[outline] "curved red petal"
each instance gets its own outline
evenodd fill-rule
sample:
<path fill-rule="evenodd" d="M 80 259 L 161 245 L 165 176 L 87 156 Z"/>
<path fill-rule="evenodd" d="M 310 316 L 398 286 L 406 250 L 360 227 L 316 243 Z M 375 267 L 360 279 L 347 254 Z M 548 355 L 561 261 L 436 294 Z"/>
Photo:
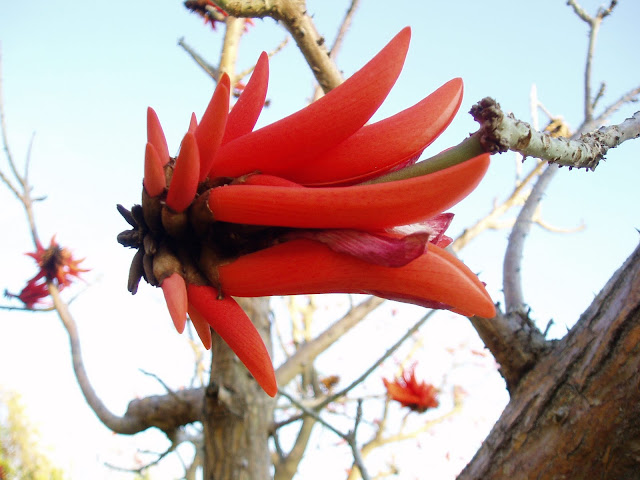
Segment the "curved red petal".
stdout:
<path fill-rule="evenodd" d="M 199 180 L 203 181 L 208 175 L 217 152 L 219 148 L 224 134 L 229 112 L 229 76 L 225 73 L 220 80 L 216 88 L 199 124 L 195 130 L 195 135 L 200 155 L 200 167 Z"/>
<path fill-rule="evenodd" d="M 247 84 L 242 93 L 230 112 L 228 118 L 226 128 L 222 142 L 223 145 L 231 141 L 252 131 L 256 123 L 264 105 L 268 86 L 269 68 L 268 56 L 264 51 L 260 56 L 253 72 Z"/>
<path fill-rule="evenodd" d="M 274 370 L 269 355 L 262 339 L 251 321 L 239 305 L 233 299 L 228 296 L 222 299 L 217 299 L 217 291 L 209 286 L 198 286 L 189 284 L 187 288 L 190 303 L 204 318 L 214 330 L 229 346 L 242 362 L 267 394 L 273 397 L 277 392 L 277 387 Z"/>
<path fill-rule="evenodd" d="M 155 147 L 163 166 L 169 162 L 170 157 L 167 142 L 164 133 L 157 115 L 153 108 L 148 107 L 147 114 L 147 141 Z"/>
<path fill-rule="evenodd" d="M 214 164 L 215 175 L 235 177 L 255 171 L 287 177 L 287 173 L 296 169 L 299 164 L 346 139 L 364 125 L 380 106 L 398 77 L 404 62 L 410 39 L 410 30 L 408 26 L 392 39 L 373 59 L 347 80 L 314 103 L 287 117 L 226 144 L 219 151 Z"/>
<path fill-rule="evenodd" d="M 274 186 L 246 185 L 230 185 L 212 189 L 209 198 L 209 206 L 216 220 L 236 223 L 304 228 L 350 228 L 364 230 L 373 230 L 414 223 L 430 218 L 458 203 L 474 189 L 487 171 L 489 164 L 489 154 L 484 154 L 465 162 L 428 175 L 384 183 L 343 187 L 309 188 L 293 188 Z"/>
<path fill-rule="evenodd" d="M 288 178 L 302 184 L 319 186 L 360 182 L 383 174 L 415 158 L 445 130 L 456 114 L 462 101 L 463 83 L 459 77 L 448 82 L 417 104 L 393 116 L 373 124 L 365 126 L 341 143 L 317 157 L 299 166 L 288 174 Z"/>
<path fill-rule="evenodd" d="M 190 123 L 189 125 L 188 132 L 193 133 L 195 133 L 196 129 L 198 125 L 197 119 L 195 113 L 192 112 L 190 119 Z"/>
<path fill-rule="evenodd" d="M 168 309 L 176 329 L 181 334 L 184 330 L 186 322 L 188 304 L 186 284 L 182 276 L 178 273 L 174 273 L 163 280 L 161 285 Z"/>
<path fill-rule="evenodd" d="M 211 327 L 203 315 L 198 312 L 196 308 L 190 303 L 188 305 L 188 310 L 189 316 L 196 331 L 205 349 L 210 350 L 212 346 L 212 342 Z"/>
<path fill-rule="evenodd" d="M 452 255 L 435 245 L 429 245 L 428 253 L 401 267 L 394 268 L 371 264 L 350 256 L 331 251 L 327 246 L 310 240 L 293 240 L 242 257 L 218 268 L 223 292 L 229 295 L 254 297 L 260 296 L 326 293 L 366 293 L 378 291 L 394 293 L 399 297 L 412 297 L 451 306 L 454 310 L 467 316 L 476 315 L 491 319 L 495 314 L 495 308 L 483 285 L 471 271 Z"/>
<path fill-rule="evenodd" d="M 151 143 L 147 143 L 145 150 L 144 175 L 143 180 L 143 185 L 147 193 L 151 197 L 155 197 L 161 194 L 166 186 L 166 182 L 163 165 L 155 147 Z"/>
<path fill-rule="evenodd" d="M 197 190 L 200 162 L 200 158 L 196 139 L 193 133 L 188 132 L 183 139 L 167 195 L 166 204 L 176 212 L 182 212 L 190 205 L 194 198 Z"/>

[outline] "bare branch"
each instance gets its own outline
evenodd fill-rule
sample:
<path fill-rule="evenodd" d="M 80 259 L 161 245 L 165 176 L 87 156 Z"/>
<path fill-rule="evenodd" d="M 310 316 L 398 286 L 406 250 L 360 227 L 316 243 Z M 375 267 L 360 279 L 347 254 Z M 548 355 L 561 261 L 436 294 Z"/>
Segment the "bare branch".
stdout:
<path fill-rule="evenodd" d="M 478 137 L 484 150 L 492 153 L 503 152 L 510 150 L 516 151 L 528 156 L 544 159 L 551 163 L 572 168 L 583 168 L 594 170 L 610 148 L 614 148 L 627 140 L 640 136 L 640 111 L 619 125 L 604 127 L 596 132 L 582 135 L 579 141 L 571 140 L 561 137 L 556 138 L 534 130 L 530 125 L 517 119 L 511 114 L 505 115 L 496 101 L 490 98 L 485 98 L 472 107 L 471 113 L 481 125 L 480 130 L 473 135 Z"/>
<path fill-rule="evenodd" d="M 315 407 L 318 410 L 339 398 L 344 396 L 363 381 L 387 359 L 410 337 L 421 328 L 424 323 L 437 311 L 435 310 L 430 310 L 415 324 L 393 345 L 375 362 L 362 374 L 349 385 L 338 392 L 328 397 Z"/>
<path fill-rule="evenodd" d="M 306 1 L 296 0 L 217 0 L 217 4 L 231 15 L 239 17 L 255 17 L 262 18 L 268 16 L 276 20 L 281 21 L 293 37 L 315 76 L 317 81 L 326 93 L 342 82 L 342 76 L 339 70 L 329 55 L 324 39 L 319 35 L 311 18 L 307 13 Z"/>
<path fill-rule="evenodd" d="M 351 0 L 351 3 L 340 26 L 332 47 L 330 51 L 330 56 L 335 60 L 342 46 L 345 37 L 351 25 L 354 16 L 356 11 L 360 4 L 360 0 Z"/>
<path fill-rule="evenodd" d="M 103 423 L 114 432 L 124 434 L 134 434 L 154 426 L 162 430 L 170 436 L 177 427 L 198 420 L 201 414 L 201 406 L 203 395 L 203 389 L 179 391 L 167 396 L 154 396 L 132 401 L 129 406 L 125 415 L 121 417 L 114 414 L 105 406 L 94 390 L 90 382 L 84 366 L 77 326 L 66 305 L 60 298 L 58 289 L 53 283 L 49 283 L 48 288 L 56 309 L 69 337 L 73 368 L 77 381 L 86 400 L 89 405 Z"/>
<path fill-rule="evenodd" d="M 326 421 L 314 410 L 307 407 L 283 390 L 279 390 L 279 394 L 285 397 L 293 404 L 307 415 L 310 416 L 330 430 L 345 440 L 351 448 L 355 464 L 360 470 L 363 480 L 369 480 L 370 478 L 366 470 L 359 450 L 357 446 L 355 433 L 358 424 L 357 420 L 353 430 L 347 433 L 342 432 Z"/>
<path fill-rule="evenodd" d="M 372 311 L 385 301 L 377 297 L 371 297 L 353 308 L 342 318 L 335 323 L 316 338 L 304 344 L 288 359 L 276 370 L 277 383 L 282 386 L 286 385 L 297 375 L 303 372 L 307 365 L 311 365 L 314 359 L 328 348 L 343 335 L 361 321 Z"/>
<path fill-rule="evenodd" d="M 182 47 L 194 60 L 197 64 L 201 66 L 206 73 L 215 81 L 217 81 L 219 74 L 218 69 L 204 60 L 199 54 L 188 45 L 184 42 L 184 37 L 181 37 L 178 42 L 178 45 Z"/>

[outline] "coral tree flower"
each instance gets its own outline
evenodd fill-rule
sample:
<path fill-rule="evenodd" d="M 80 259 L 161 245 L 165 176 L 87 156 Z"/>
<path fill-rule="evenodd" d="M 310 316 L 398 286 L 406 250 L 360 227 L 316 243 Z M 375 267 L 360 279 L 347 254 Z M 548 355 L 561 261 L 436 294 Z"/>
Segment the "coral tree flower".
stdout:
<path fill-rule="evenodd" d="M 275 395 L 277 388 L 268 352 L 254 326 L 230 296 L 244 297 L 337 292 L 366 293 L 468 315 L 494 316 L 494 305 L 479 279 L 443 247 L 451 240 L 443 234 L 453 215 L 441 213 L 469 195 L 488 169 L 489 158 L 486 154 L 431 174 L 390 182 L 362 183 L 414 163 L 426 147 L 448 126 L 462 101 L 462 81 L 454 78 L 417 104 L 385 120 L 365 125 L 383 102 L 400 73 L 409 44 L 410 30 L 406 27 L 367 64 L 337 88 L 305 108 L 277 122 L 253 131 L 265 100 L 268 80 L 268 57 L 263 52 L 250 79 L 233 108 L 229 111 L 230 77 L 223 75 L 199 123 L 193 115 L 177 157 L 171 159 L 158 117 L 152 109 L 148 109 L 142 204 L 128 210 L 118 205 L 119 211 L 133 228 L 118 235 L 120 244 L 138 249 L 130 271 L 128 289 L 135 294 L 140 277 L 163 290 L 173 323 L 181 333 L 188 314 L 206 348 L 211 346 L 210 326 L 226 341 L 268 394 Z"/>
<path fill-rule="evenodd" d="M 432 385 L 425 382 L 418 382 L 415 376 L 415 366 L 407 370 L 403 370 L 402 374 L 393 381 L 382 379 L 387 390 L 387 394 L 389 398 L 400 403 L 402 406 L 407 407 L 414 411 L 422 413 L 428 409 L 437 407 L 439 404 L 437 397 L 438 390 Z"/>
<path fill-rule="evenodd" d="M 49 296 L 47 283 L 52 282 L 56 284 L 60 290 L 71 285 L 75 278 L 81 278 L 81 274 L 90 271 L 80 267 L 80 263 L 85 259 L 75 259 L 70 251 L 66 248 L 60 247 L 53 236 L 49 247 L 45 248 L 38 241 L 36 247 L 36 251 L 31 253 L 26 254 L 35 260 L 39 268 L 39 270 L 18 295 L 11 294 L 7 292 L 7 296 L 19 298 L 27 308 L 32 309 L 37 305 L 41 304 L 43 300 Z"/>

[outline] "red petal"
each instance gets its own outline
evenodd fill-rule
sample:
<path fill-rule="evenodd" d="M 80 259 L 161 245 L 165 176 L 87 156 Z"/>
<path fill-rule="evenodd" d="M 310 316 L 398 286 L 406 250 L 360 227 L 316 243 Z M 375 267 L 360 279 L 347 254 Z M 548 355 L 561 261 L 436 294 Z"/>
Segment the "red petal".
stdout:
<path fill-rule="evenodd" d="M 343 187 L 309 188 L 291 188 L 274 186 L 230 185 L 212 189 L 209 199 L 209 205 L 216 220 L 236 223 L 304 228 L 350 228 L 362 230 L 376 230 L 419 222 L 432 217 L 458 203 L 474 189 L 487 171 L 489 164 L 489 154 L 484 154 L 465 162 L 428 175 L 384 183 Z"/>
<path fill-rule="evenodd" d="M 309 106 L 275 123 L 243 136 L 225 145 L 220 150 L 214 164 L 215 175 L 236 177 L 255 171 L 287 177 L 289 172 L 295 171 L 299 164 L 346 139 L 364 125 L 380 106 L 398 77 L 404 62 L 410 39 L 410 28 L 405 28 L 389 42 L 387 46 L 362 68 L 342 84 Z"/>
<path fill-rule="evenodd" d="M 161 194 L 166 186 L 166 181 L 162 163 L 155 147 L 150 143 L 146 143 L 144 170 L 143 185 L 147 193 L 151 197 L 155 197 Z"/>
<path fill-rule="evenodd" d="M 467 316 L 476 315 L 488 318 L 495 316 L 494 305 L 483 285 L 469 269 L 451 254 L 434 245 L 429 245 L 427 254 L 423 255 L 402 267 L 392 268 L 371 264 L 347 255 L 334 252 L 320 243 L 302 239 L 294 240 L 243 256 L 228 264 L 218 267 L 223 292 L 229 295 L 253 297 L 258 296 L 327 293 L 346 293 L 389 292 L 400 298 L 417 298 L 423 301 L 436 302 L 450 306 L 457 312 Z"/>
<path fill-rule="evenodd" d="M 264 51 L 260 56 L 249 81 L 243 90 L 238 100 L 233 107 L 229 115 L 224 136 L 222 142 L 223 145 L 231 141 L 252 131 L 263 108 L 267 92 L 269 72 L 268 56 Z"/>
<path fill-rule="evenodd" d="M 211 326 L 209 324 L 201 314 L 195 309 L 190 302 L 188 305 L 188 310 L 189 316 L 200 339 L 205 349 L 210 350 L 212 346 Z"/>
<path fill-rule="evenodd" d="M 170 157 L 166 139 L 157 115 L 153 108 L 148 107 L 147 114 L 147 141 L 155 147 L 163 166 L 168 163 Z"/>
<path fill-rule="evenodd" d="M 177 212 L 182 212 L 190 205 L 194 198 L 197 190 L 200 161 L 198 148 L 194 134 L 188 132 L 183 139 L 169 188 L 166 202 L 168 206 Z"/>
<path fill-rule="evenodd" d="M 193 133 L 195 134 L 196 129 L 198 125 L 197 120 L 195 113 L 192 113 L 188 130 L 189 133 Z"/>
<path fill-rule="evenodd" d="M 462 101 L 463 83 L 459 77 L 447 83 L 417 104 L 393 116 L 379 122 L 365 126 L 337 146 L 298 166 L 287 177 L 299 183 L 317 186 L 321 185 L 355 183 L 378 176 L 416 160 L 424 149 L 436 139 L 452 121 Z"/>
<path fill-rule="evenodd" d="M 177 273 L 173 273 L 172 275 L 164 279 L 161 284 L 169 312 L 171 316 L 176 329 L 181 334 L 184 330 L 186 322 L 188 302 L 186 286 L 185 282 L 181 275 Z"/>
<path fill-rule="evenodd" d="M 198 286 L 189 284 L 187 288 L 191 305 L 199 312 L 214 330 L 229 346 L 243 363 L 266 393 L 273 397 L 277 392 L 277 387 L 274 370 L 269 355 L 260 335 L 250 320 L 239 305 L 233 299 L 228 296 L 222 299 L 217 299 L 217 292 L 214 288 L 207 286 Z"/>
<path fill-rule="evenodd" d="M 200 122 L 195 131 L 198 148 L 200 152 L 200 167 L 199 180 L 203 181 L 208 175 L 225 132 L 225 128 L 229 111 L 229 76 L 225 73 L 219 81 L 208 106 Z"/>

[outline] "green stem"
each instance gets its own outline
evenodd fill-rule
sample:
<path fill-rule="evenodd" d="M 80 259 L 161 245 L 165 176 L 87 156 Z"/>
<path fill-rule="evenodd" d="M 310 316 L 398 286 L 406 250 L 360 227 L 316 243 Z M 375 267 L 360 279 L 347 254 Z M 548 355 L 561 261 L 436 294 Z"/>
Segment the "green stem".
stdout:
<path fill-rule="evenodd" d="M 405 168 L 384 175 L 362 183 L 362 185 L 388 182 L 401 180 L 426 175 L 458 164 L 471 159 L 485 152 L 480 143 L 479 135 L 473 134 L 456 146 L 442 152 L 430 158 Z"/>

